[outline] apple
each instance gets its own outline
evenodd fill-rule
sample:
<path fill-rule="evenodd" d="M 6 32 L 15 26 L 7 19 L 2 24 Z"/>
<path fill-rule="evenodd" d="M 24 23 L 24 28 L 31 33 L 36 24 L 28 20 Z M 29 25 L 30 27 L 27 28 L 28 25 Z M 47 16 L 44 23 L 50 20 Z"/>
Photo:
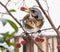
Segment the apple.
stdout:
<path fill-rule="evenodd" d="M 40 38 L 38 36 L 37 38 L 36 36 L 35 41 L 40 42 Z"/>
<path fill-rule="evenodd" d="M 21 6 L 20 10 L 24 11 L 28 9 L 26 7 L 22 7 Z"/>
<path fill-rule="evenodd" d="M 57 47 L 60 51 L 60 45 L 59 45 Z"/>
<path fill-rule="evenodd" d="M 35 41 L 39 42 L 43 42 L 45 40 L 43 38 L 37 37 L 36 36 Z"/>
<path fill-rule="evenodd" d="M 44 39 L 42 38 L 39 39 L 41 40 L 39 41 L 44 42 Z"/>
<path fill-rule="evenodd" d="M 23 39 L 21 42 L 22 45 L 25 45 L 26 43 L 25 39 L 24 41 Z"/>
<path fill-rule="evenodd" d="M 16 47 L 19 48 L 21 47 L 21 44 L 18 42 L 16 42 Z"/>

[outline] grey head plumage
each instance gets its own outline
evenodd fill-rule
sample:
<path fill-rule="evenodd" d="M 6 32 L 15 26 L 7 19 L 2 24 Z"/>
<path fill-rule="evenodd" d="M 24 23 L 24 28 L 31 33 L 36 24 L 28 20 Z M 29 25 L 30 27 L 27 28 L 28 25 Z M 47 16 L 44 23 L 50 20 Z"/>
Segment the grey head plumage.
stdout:
<path fill-rule="evenodd" d="M 37 20 L 44 19 L 40 10 L 36 8 L 30 8 L 31 15 L 35 17 Z"/>

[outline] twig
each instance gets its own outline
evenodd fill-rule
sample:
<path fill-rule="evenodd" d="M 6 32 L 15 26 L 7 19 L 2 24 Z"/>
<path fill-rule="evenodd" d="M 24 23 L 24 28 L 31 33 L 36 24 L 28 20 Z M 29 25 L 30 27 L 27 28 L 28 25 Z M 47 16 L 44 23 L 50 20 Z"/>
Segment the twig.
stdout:
<path fill-rule="evenodd" d="M 43 29 L 40 31 L 50 30 L 54 28 L 45 28 L 47 29 Z"/>
<path fill-rule="evenodd" d="M 50 16 L 48 16 L 46 12 L 44 10 L 39 1 L 40 0 L 36 0 L 37 4 L 38 4 L 40 9 L 41 9 L 43 13 L 46 17 L 50 24 L 56 32 L 59 37 L 59 33 L 52 21 Z"/>
<path fill-rule="evenodd" d="M 2 18 L 4 15 L 4 14 L 8 14 L 6 13 L 0 12 Z M 9 5 L 7 4 L 12 0 L 8 0 L 6 4 L 5 5 L 5 6 Z"/>
<path fill-rule="evenodd" d="M 7 13 L 6 13 L 0 12 L 0 14 L 9 14 Z"/>
<path fill-rule="evenodd" d="M 12 0 L 8 0 L 6 4 L 4 5 L 7 6 L 7 4 Z"/>
<path fill-rule="evenodd" d="M 59 36 L 60 34 L 58 30 L 53 23 L 50 16 L 48 16 L 46 12 L 44 10 L 39 1 L 40 0 L 36 0 L 37 4 L 38 4 L 40 9 L 41 9 L 43 13 L 46 17 L 50 24 L 57 34 L 57 40 L 58 46 L 60 44 L 60 40 Z M 60 50 L 57 51 L 60 52 Z"/>
<path fill-rule="evenodd" d="M 24 32 L 25 33 L 26 33 L 21 24 L 22 23 L 18 23 L 20 22 L 12 15 L 4 4 L 0 2 L 0 3 L 6 10 L 11 17 L 19 24 Z M 32 41 L 34 43 L 35 43 L 40 50 L 42 52 L 44 52 L 39 46 L 31 37 L 28 33 L 27 37 L 28 35 L 29 37 Z"/>
<path fill-rule="evenodd" d="M 46 10 L 49 16 L 49 7 L 47 1 L 48 0 L 42 0 L 45 1 L 47 8 L 47 10 Z"/>
<path fill-rule="evenodd" d="M 60 24 L 57 29 L 58 31 L 60 28 Z"/>

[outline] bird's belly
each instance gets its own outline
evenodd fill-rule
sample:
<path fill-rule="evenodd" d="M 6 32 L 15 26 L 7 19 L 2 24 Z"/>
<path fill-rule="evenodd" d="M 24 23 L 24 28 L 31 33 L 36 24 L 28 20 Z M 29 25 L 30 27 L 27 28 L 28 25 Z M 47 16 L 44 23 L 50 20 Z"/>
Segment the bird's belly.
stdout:
<path fill-rule="evenodd" d="M 33 29 L 24 28 L 25 31 L 29 33 L 36 32 L 41 29 L 37 28 L 31 28 Z"/>
<path fill-rule="evenodd" d="M 43 21 L 41 20 L 36 21 L 34 20 L 28 21 L 30 20 L 26 20 L 25 25 L 26 23 L 25 28 L 26 26 L 25 31 L 26 31 L 30 33 L 33 32 L 38 32 L 36 31 L 40 30 L 41 26 L 43 25 Z"/>

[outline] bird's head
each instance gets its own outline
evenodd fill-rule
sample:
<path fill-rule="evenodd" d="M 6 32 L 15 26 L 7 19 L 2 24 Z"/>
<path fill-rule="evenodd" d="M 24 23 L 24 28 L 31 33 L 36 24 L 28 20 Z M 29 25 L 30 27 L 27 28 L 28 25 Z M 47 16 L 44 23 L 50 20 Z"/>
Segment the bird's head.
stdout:
<path fill-rule="evenodd" d="M 35 17 L 36 16 L 38 15 L 38 9 L 36 8 L 29 8 L 29 10 L 28 10 L 30 14 L 31 12 L 31 15 Z"/>
<path fill-rule="evenodd" d="M 31 15 L 37 19 L 43 19 L 43 17 L 41 11 L 37 8 L 30 8 L 27 10 L 30 14 L 31 12 Z"/>

